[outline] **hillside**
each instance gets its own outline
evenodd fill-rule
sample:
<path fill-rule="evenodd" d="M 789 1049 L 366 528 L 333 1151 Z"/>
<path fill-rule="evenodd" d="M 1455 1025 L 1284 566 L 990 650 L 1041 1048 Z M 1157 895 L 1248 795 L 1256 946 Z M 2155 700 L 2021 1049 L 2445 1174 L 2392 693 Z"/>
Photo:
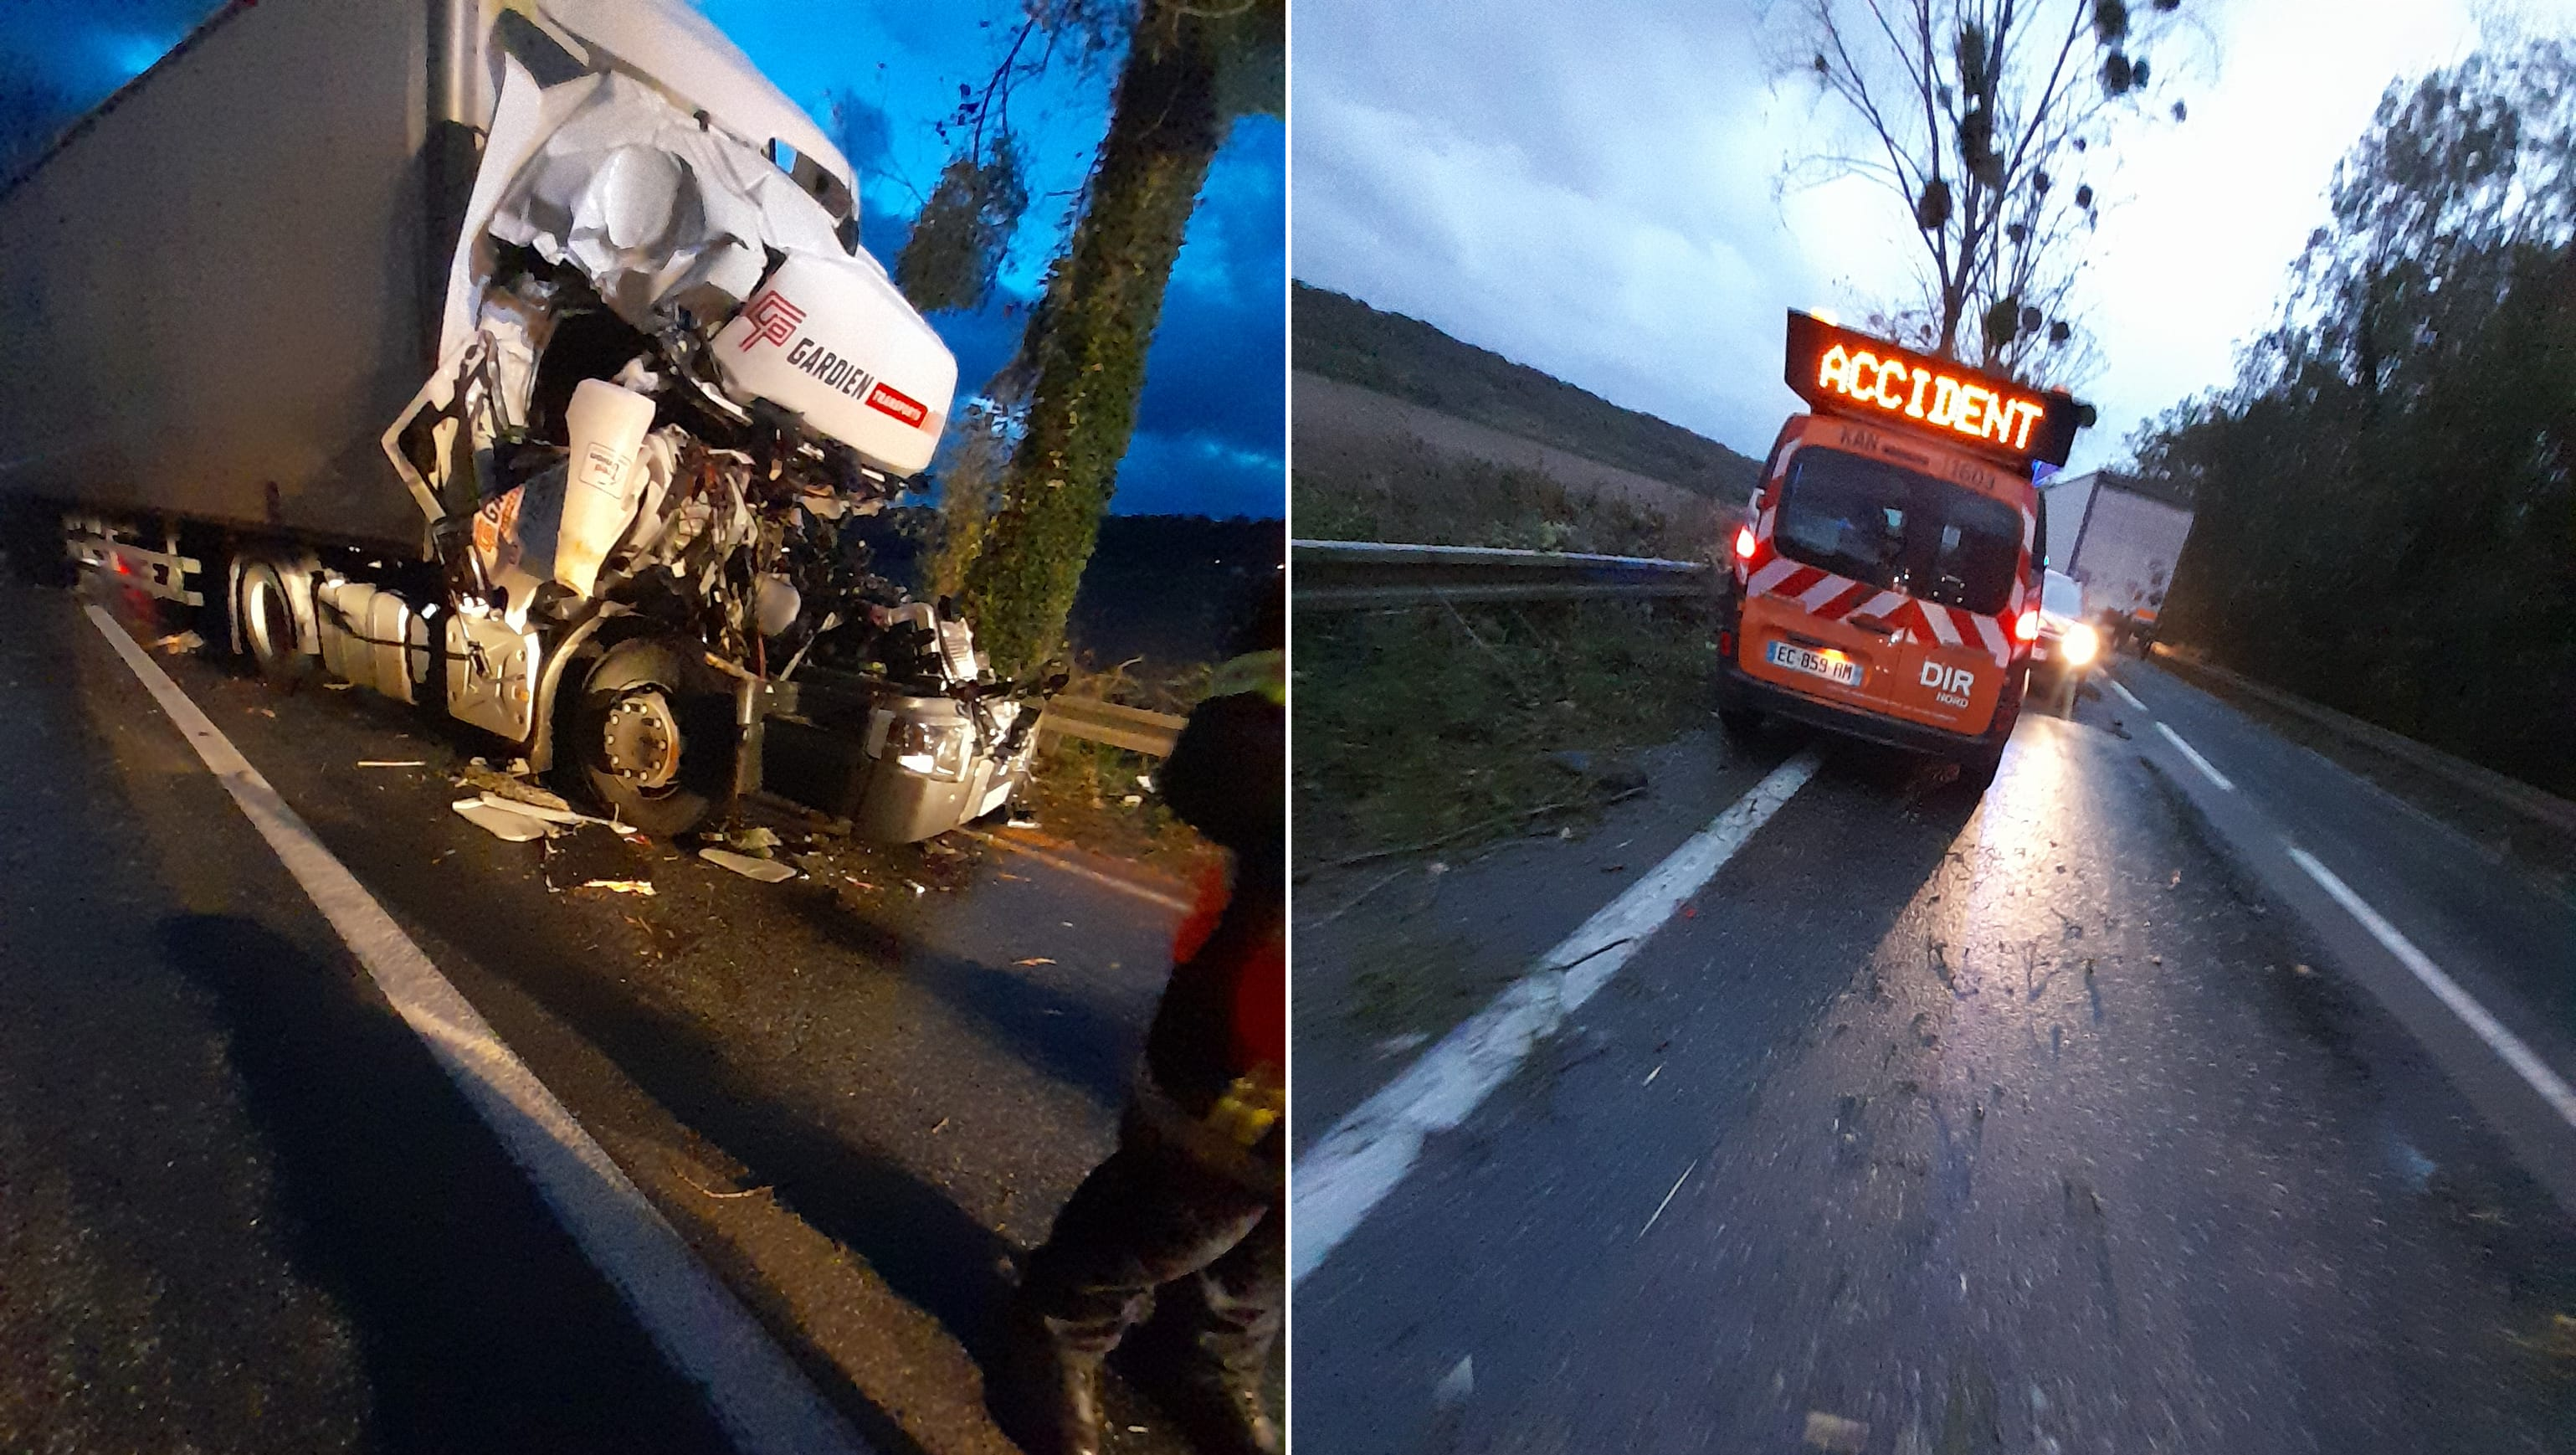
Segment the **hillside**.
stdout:
<path fill-rule="evenodd" d="M 1718 498 L 1739 498 L 1752 488 L 1759 462 L 1669 422 L 1626 408 L 1493 352 L 1460 341 L 1417 319 L 1378 310 L 1348 296 L 1298 283 L 1292 286 L 1292 354 L 1297 369 L 1374 391 Z"/>

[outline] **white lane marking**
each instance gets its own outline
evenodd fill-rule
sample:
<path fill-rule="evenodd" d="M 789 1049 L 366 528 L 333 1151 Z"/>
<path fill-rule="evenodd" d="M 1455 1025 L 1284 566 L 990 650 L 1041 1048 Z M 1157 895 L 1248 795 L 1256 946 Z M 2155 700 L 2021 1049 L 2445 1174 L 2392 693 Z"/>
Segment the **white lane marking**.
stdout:
<path fill-rule="evenodd" d="M 1428 1136 L 1460 1124 L 1572 1012 L 1587 1000 L 1815 774 L 1821 759 L 1811 748 L 1789 759 L 1607 906 L 1598 911 L 1472 1018 L 1452 1030 L 1402 1074 L 1341 1119 L 1293 1166 L 1291 1180 L 1291 1283 L 1311 1273 L 1412 1169 Z"/>
<path fill-rule="evenodd" d="M 2289 845 L 2288 855 L 2514 1070 L 2572 1127 L 2576 1129 L 2576 1090 L 2554 1072 L 2529 1046 L 2500 1022 L 2333 873 L 2303 849 Z"/>
<path fill-rule="evenodd" d="M 238 750 L 106 611 L 93 603 L 86 608 L 93 622 L 173 722 L 549 1204 L 585 1254 L 618 1291 L 670 1363 L 700 1384 L 728 1434 L 745 1455 L 786 1455 L 815 1451 L 867 1455 L 869 1448 L 816 1391 L 732 1294 L 706 1270 L 643 1194 Z"/>
<path fill-rule="evenodd" d="M 1056 869 L 1185 916 L 1193 907 L 1188 901 L 1102 871 L 1095 870 L 1035 847 L 1019 844 L 981 830 L 963 829 L 964 834 L 989 845 L 1030 858 Z"/>
<path fill-rule="evenodd" d="M 2169 726 L 2160 721 L 2154 724 L 2158 731 L 2179 751 L 2219 788 L 2224 791 L 2233 791 L 2233 783 Z"/>
<path fill-rule="evenodd" d="M 2147 706 L 2117 679 L 2106 676 L 2104 680 L 2131 708 L 2141 711 L 2147 711 Z"/>

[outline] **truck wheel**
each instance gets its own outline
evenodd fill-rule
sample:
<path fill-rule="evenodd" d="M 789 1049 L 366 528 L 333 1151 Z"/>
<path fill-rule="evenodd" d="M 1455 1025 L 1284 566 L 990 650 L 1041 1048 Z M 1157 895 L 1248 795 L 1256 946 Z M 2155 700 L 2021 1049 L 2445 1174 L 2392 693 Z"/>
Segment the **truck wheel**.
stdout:
<path fill-rule="evenodd" d="M 684 691 L 686 658 L 667 642 L 646 638 L 617 643 L 595 661 L 568 709 L 561 741 L 572 784 L 619 820 L 646 833 L 668 837 L 694 830 L 719 808 L 732 777 L 735 736 L 730 702 Z"/>
<path fill-rule="evenodd" d="M 243 563 L 234 606 L 244 650 L 260 676 L 275 686 L 292 690 L 312 676 L 317 663 L 299 648 L 295 607 L 279 568 L 268 560 L 252 559 Z"/>

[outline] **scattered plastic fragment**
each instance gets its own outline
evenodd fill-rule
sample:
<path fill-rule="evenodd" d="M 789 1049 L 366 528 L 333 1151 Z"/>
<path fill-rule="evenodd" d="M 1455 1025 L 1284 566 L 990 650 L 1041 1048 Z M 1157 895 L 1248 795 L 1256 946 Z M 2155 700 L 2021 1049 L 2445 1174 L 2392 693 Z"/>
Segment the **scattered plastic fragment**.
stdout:
<path fill-rule="evenodd" d="M 1863 1422 L 1819 1411 L 1808 1411 L 1805 1423 L 1804 1442 L 1814 1448 L 1836 1452 L 1849 1452 L 1854 1455 L 1866 1448 L 1870 1426 Z"/>
<path fill-rule="evenodd" d="M 359 760 L 355 765 L 360 768 L 414 768 L 426 766 L 423 760 Z"/>
<path fill-rule="evenodd" d="M 1436 1408 L 1448 1408 L 1461 1403 L 1473 1393 L 1474 1385 L 1472 1354 L 1461 1358 L 1435 1388 L 1433 1402 Z"/>
<path fill-rule="evenodd" d="M 149 645 L 167 654 L 176 655 L 194 651 L 205 645 L 204 640 L 195 630 L 187 630 L 157 639 Z"/>
<path fill-rule="evenodd" d="M 704 846 L 697 851 L 700 858 L 744 877 L 767 883 L 782 882 L 797 877 L 797 870 L 785 864 L 712 846 Z"/>
<path fill-rule="evenodd" d="M 775 832 L 765 827 L 756 826 L 740 829 L 726 835 L 723 840 L 727 847 L 744 853 L 757 854 L 780 845 L 781 840 Z"/>
<path fill-rule="evenodd" d="M 579 887 L 605 890 L 612 893 L 633 894 L 650 897 L 657 895 L 657 888 L 648 880 L 592 879 L 583 882 Z"/>
<path fill-rule="evenodd" d="M 545 838 L 550 828 L 545 822 L 510 808 L 495 807 L 486 798 L 457 800 L 451 806 L 456 813 L 506 842 L 527 842 Z"/>
<path fill-rule="evenodd" d="M 1057 963 L 1054 959 L 1046 957 L 1030 957 L 1014 961 L 1015 966 L 1026 967 L 1053 965 Z"/>

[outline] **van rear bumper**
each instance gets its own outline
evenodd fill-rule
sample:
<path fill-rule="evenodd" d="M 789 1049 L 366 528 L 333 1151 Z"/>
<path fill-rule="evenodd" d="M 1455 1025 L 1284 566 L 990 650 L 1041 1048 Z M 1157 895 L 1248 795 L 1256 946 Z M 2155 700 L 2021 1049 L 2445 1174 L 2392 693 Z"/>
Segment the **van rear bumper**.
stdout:
<path fill-rule="evenodd" d="M 1831 705 L 1749 676 L 1731 661 L 1721 661 L 1717 669 L 1719 699 L 1727 708 L 1755 710 L 1879 744 L 1952 760 L 1963 760 L 1999 754 L 2017 722 L 2020 694 L 2009 679 L 1989 730 L 1981 735 L 1968 735 Z"/>

